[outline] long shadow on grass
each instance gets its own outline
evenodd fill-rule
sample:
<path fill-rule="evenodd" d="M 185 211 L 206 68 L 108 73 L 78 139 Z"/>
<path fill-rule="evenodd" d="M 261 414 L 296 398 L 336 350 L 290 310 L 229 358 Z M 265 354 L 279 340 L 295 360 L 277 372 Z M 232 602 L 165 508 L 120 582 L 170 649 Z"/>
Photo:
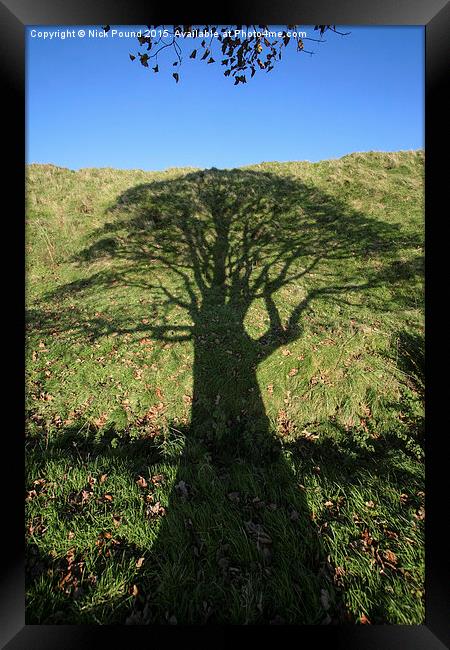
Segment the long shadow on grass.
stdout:
<path fill-rule="evenodd" d="M 314 301 L 337 306 L 361 291 L 377 308 L 376 288 L 396 280 L 368 266 L 362 277 L 360 260 L 416 244 L 397 229 L 349 209 L 337 200 L 292 178 L 245 170 L 209 171 L 190 174 L 178 180 L 141 185 L 124 193 L 110 211 L 114 220 L 95 234 L 95 241 L 77 259 L 83 267 L 100 258 L 109 258 L 113 264 L 79 282 L 62 287 L 46 299 L 81 296 L 119 286 L 137 288 L 156 309 L 144 323 L 131 323 L 125 311 L 108 318 L 88 316 L 88 324 L 72 312 L 58 314 L 56 322 L 52 310 L 30 313 L 30 319 L 42 329 L 70 330 L 93 340 L 105 335 L 144 334 L 154 340 L 172 344 L 189 340 L 193 346 L 193 389 L 190 425 L 173 425 L 181 441 L 172 493 L 164 507 L 150 500 L 147 511 L 150 526 L 159 526 L 157 536 L 136 579 L 133 602 L 107 616 L 114 603 L 103 604 L 96 615 L 101 621 L 145 623 L 318 623 L 326 618 L 332 589 L 323 545 L 299 484 L 296 467 L 302 464 L 302 450 L 292 448 L 296 461 L 289 463 L 267 417 L 257 377 L 258 366 L 281 347 L 298 339 L 302 332 L 302 318 Z M 139 474 L 131 447 L 120 462 L 130 482 Z M 265 308 L 266 321 L 251 321 L 254 305 Z M 185 315 L 176 322 L 173 316 L 174 309 Z M 101 444 L 91 448 L 95 454 L 103 454 Z M 282 292 L 287 304 L 279 302 Z"/>

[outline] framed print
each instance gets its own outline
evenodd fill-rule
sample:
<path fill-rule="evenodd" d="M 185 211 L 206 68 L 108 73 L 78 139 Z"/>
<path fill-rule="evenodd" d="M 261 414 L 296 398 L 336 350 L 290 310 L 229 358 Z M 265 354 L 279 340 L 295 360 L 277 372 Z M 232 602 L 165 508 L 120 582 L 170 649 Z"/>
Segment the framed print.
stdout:
<path fill-rule="evenodd" d="M 355 3 L 223 8 L 209 17 L 185 6 L 182 16 L 138 3 L 83 6 L 46 2 L 1 3 L 8 210 L 4 213 L 14 232 L 5 241 L 20 261 L 5 286 L 14 300 L 7 341 L 20 350 L 11 369 L 13 406 L 5 399 L 8 478 L 5 482 L 5 560 L 2 581 L 2 648 L 54 648 L 104 643 L 104 637 L 164 642 L 167 636 L 231 640 L 261 627 L 271 635 L 311 635 L 346 648 L 444 648 L 449 643 L 447 567 L 440 482 L 439 387 L 430 370 L 440 321 L 432 310 L 431 258 L 446 259 L 434 246 L 443 213 L 444 97 L 448 56 L 448 5 L 432 3 Z"/>

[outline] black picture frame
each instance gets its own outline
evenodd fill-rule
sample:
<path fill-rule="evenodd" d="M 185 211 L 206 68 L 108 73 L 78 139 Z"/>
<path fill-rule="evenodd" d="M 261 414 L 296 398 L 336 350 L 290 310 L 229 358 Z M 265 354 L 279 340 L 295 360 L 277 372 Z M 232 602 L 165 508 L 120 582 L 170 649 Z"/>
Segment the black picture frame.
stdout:
<path fill-rule="evenodd" d="M 229 643 L 235 631 L 244 641 L 254 643 L 255 630 L 247 628 L 183 628 L 25 625 L 24 572 L 24 513 L 23 380 L 25 367 L 23 350 L 25 265 L 24 227 L 25 149 L 25 26 L 30 25 L 141 24 L 206 23 L 231 24 L 256 22 L 265 24 L 420 25 L 425 27 L 426 51 L 426 122 L 425 126 L 427 263 L 426 268 L 427 385 L 426 392 L 427 416 L 426 471 L 427 476 L 426 565 L 426 624 L 418 626 L 305 626 L 301 628 L 264 627 L 266 643 L 271 643 L 288 633 L 298 644 L 329 643 L 343 648 L 384 649 L 418 648 L 437 650 L 450 646 L 450 600 L 447 539 L 444 533 L 446 519 L 438 461 L 444 455 L 445 435 L 439 424 L 439 414 L 444 415 L 445 399 L 439 392 L 440 380 L 434 380 L 430 370 L 436 341 L 445 341 L 444 321 L 436 317 L 437 302 L 432 300 L 435 286 L 431 281 L 431 259 L 445 259 L 443 238 L 438 235 L 445 213 L 445 139 L 448 104 L 444 102 L 449 56 L 449 29 L 450 7 L 445 0 L 376 0 L 344 0 L 338 3 L 322 0 L 314 2 L 280 0 L 276 3 L 230 3 L 210 9 L 207 14 L 185 4 L 177 13 L 155 5 L 115 0 L 64 2 L 56 0 L 8 0 L 0 3 L 0 39 L 4 117 L 3 124 L 5 190 L 10 208 L 3 211 L 4 221 L 13 228 L 4 242 L 16 261 L 13 275 L 9 263 L 4 272 L 5 304 L 8 310 L 7 347 L 15 350 L 12 363 L 6 365 L 4 376 L 8 383 L 4 409 L 9 420 L 4 425 L 3 521 L 7 522 L 2 537 L 3 546 L 0 597 L 0 646 L 9 650 L 98 647 L 110 642 L 138 644 L 143 641 L 157 646 L 168 641 L 167 634 L 182 643 L 197 643 L 215 636 L 215 642 Z"/>

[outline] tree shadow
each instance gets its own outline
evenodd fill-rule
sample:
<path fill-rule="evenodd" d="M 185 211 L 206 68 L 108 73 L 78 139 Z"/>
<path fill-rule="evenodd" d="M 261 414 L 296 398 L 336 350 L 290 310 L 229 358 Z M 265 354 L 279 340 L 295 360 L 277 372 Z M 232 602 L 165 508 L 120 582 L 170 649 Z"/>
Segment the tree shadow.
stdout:
<path fill-rule="evenodd" d="M 177 476 L 163 517 L 155 513 L 159 533 L 139 574 L 131 608 L 117 607 L 115 621 L 141 624 L 170 623 L 174 616 L 179 624 L 229 623 L 321 623 L 331 613 L 335 620 L 345 620 L 338 589 L 332 582 L 323 542 L 311 514 L 298 478 L 307 466 L 313 472 L 319 457 L 339 474 L 341 465 L 351 463 L 356 474 L 362 459 L 325 446 L 291 445 L 291 460 L 267 415 L 257 377 L 258 367 L 281 347 L 297 340 L 302 334 L 302 318 L 317 300 L 338 306 L 361 292 L 374 310 L 387 308 L 375 290 L 390 283 L 394 291 L 399 276 L 391 269 L 379 271 L 369 263 L 362 276 L 360 260 L 420 243 L 394 227 L 363 215 L 298 179 L 247 170 L 212 170 L 190 174 L 174 181 L 161 181 L 135 187 L 121 195 L 109 212 L 114 219 L 92 235 L 94 241 L 77 256 L 77 263 L 86 268 L 97 260 L 109 259 L 112 263 L 81 280 L 64 286 L 46 296 L 46 300 L 92 294 L 118 286 L 138 288 L 156 309 L 144 323 L 132 323 L 123 310 L 111 318 L 39 309 L 29 312 L 30 325 L 44 331 L 69 330 L 93 340 L 113 332 L 119 336 L 144 333 L 152 339 L 172 344 L 189 340 L 193 347 L 193 388 L 190 424 L 176 427 L 180 447 L 173 459 Z M 104 443 L 86 440 L 91 454 L 119 454 L 122 468 L 132 482 L 141 472 L 142 454 L 149 441 L 129 442 L 114 453 Z M 251 309 L 257 303 L 265 309 L 266 321 L 256 325 L 251 322 Z M 56 446 L 49 445 L 46 454 L 60 453 L 73 433 L 65 433 Z M 295 288 L 288 305 L 279 303 L 280 291 Z M 402 273 L 419 274 L 420 266 L 412 264 Z M 379 452 L 364 459 L 370 465 L 379 461 Z M 173 307 L 185 314 L 177 323 L 173 317 Z"/>

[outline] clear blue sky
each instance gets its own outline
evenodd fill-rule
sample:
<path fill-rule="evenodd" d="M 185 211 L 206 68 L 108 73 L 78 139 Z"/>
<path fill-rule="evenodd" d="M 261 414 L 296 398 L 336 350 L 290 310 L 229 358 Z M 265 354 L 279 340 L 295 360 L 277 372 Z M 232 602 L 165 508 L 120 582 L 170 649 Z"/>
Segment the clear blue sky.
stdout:
<path fill-rule="evenodd" d="M 338 27 L 340 31 L 352 31 L 346 38 L 327 32 L 323 45 L 305 41 L 305 49 L 314 49 L 315 55 L 297 54 L 291 41 L 281 62 L 269 73 L 259 72 L 245 85 L 234 86 L 233 81 L 224 77 L 220 62 L 210 65 L 187 58 L 196 45 L 194 39 L 180 39 L 185 55 L 178 85 L 172 77 L 174 56 L 160 56 L 158 75 L 127 56 L 138 49 L 136 38 L 31 38 L 32 27 L 27 27 L 27 142 L 26 161 L 53 164 L 74 169 L 85 167 L 106 167 L 153 170 L 181 166 L 230 168 L 264 161 L 319 160 L 338 157 L 354 151 L 389 151 L 424 148 L 424 29 L 420 27 Z M 67 29 L 60 26 L 41 26 L 34 29 L 49 31 Z M 312 37 L 318 37 L 311 27 L 301 27 Z"/>

